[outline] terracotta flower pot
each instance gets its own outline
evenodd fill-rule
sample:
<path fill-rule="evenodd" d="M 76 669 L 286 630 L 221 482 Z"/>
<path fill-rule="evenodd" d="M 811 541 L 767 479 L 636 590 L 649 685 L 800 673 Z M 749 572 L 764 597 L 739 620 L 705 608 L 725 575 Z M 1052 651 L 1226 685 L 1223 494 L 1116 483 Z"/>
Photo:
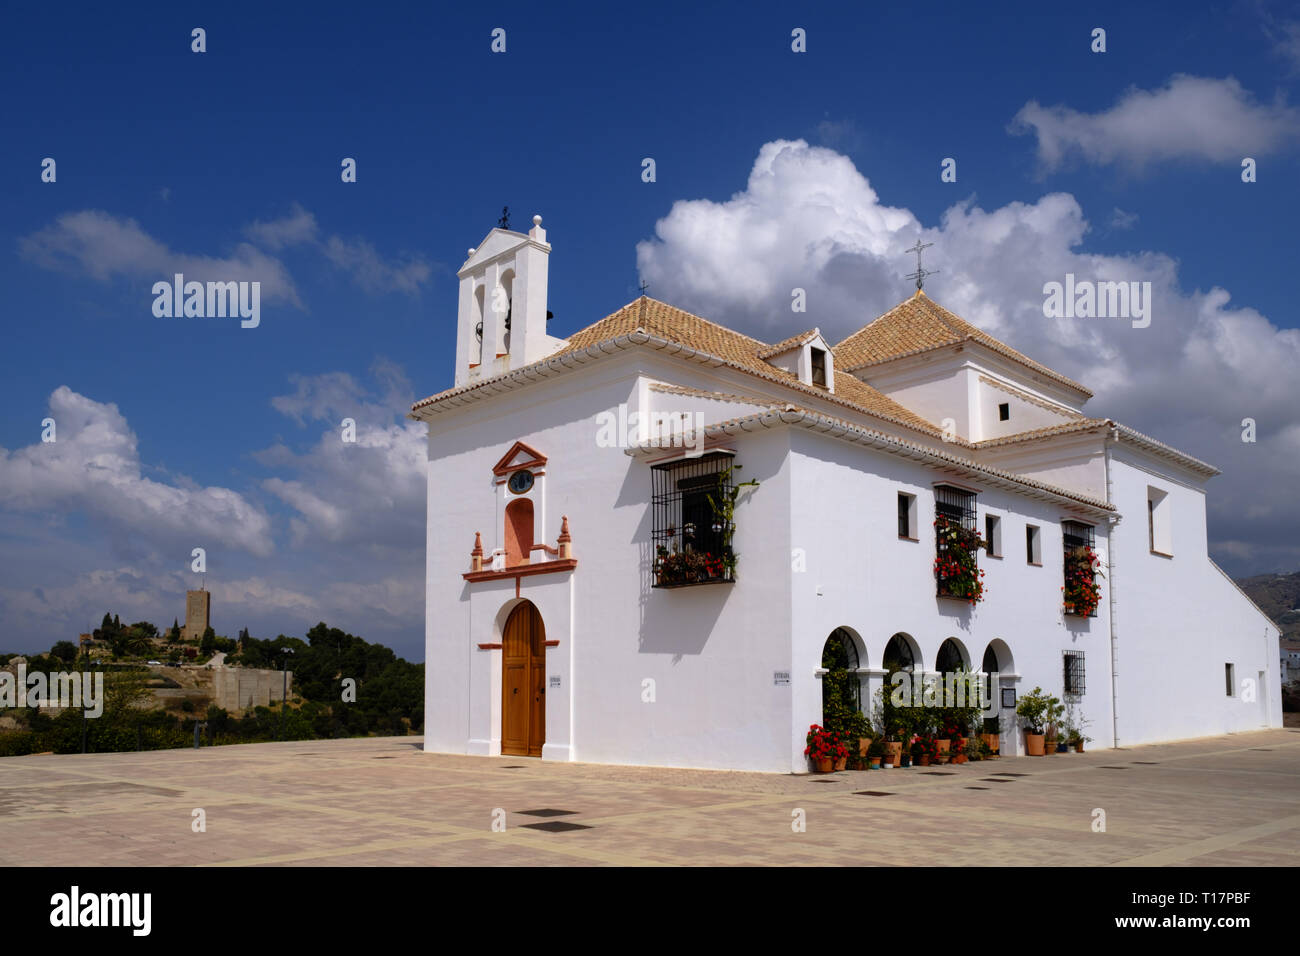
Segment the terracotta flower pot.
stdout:
<path fill-rule="evenodd" d="M 956 764 L 963 764 L 968 762 L 968 758 L 966 754 L 962 753 L 964 754 L 959 754 L 952 758 L 952 762 Z"/>
<path fill-rule="evenodd" d="M 919 765 L 924 767 L 930 765 L 931 761 L 931 756 L 927 754 L 919 757 L 918 759 Z"/>
<path fill-rule="evenodd" d="M 947 754 L 950 750 L 951 740 L 946 739 L 935 740 L 936 750 L 937 754 Z"/>
<path fill-rule="evenodd" d="M 814 758 L 813 762 L 816 773 L 829 773 L 833 771 L 834 761 L 828 757 L 826 758 Z"/>
<path fill-rule="evenodd" d="M 1000 739 L 998 734 L 985 733 L 981 735 L 984 742 L 988 744 L 990 752 L 989 756 L 998 756 L 1000 745 Z"/>
<path fill-rule="evenodd" d="M 859 747 L 858 755 L 864 757 L 868 755 L 868 750 L 872 742 L 872 738 L 860 738 L 858 743 Z"/>
<path fill-rule="evenodd" d="M 1044 735 L 1025 732 L 1025 738 L 1027 756 L 1042 756 L 1045 752 L 1045 740 Z"/>
<path fill-rule="evenodd" d="M 880 769 L 882 762 L 882 758 L 879 756 L 872 756 L 870 759 L 870 769 Z"/>
<path fill-rule="evenodd" d="M 833 767 L 834 771 L 842 771 L 846 769 L 848 757 L 846 756 L 835 759 Z"/>
<path fill-rule="evenodd" d="M 902 741 L 887 741 L 886 744 L 888 758 L 891 766 L 898 767 L 900 762 L 902 747 Z"/>
<path fill-rule="evenodd" d="M 1074 745 L 1075 753 L 1084 753 L 1084 741 L 1077 741 Z"/>

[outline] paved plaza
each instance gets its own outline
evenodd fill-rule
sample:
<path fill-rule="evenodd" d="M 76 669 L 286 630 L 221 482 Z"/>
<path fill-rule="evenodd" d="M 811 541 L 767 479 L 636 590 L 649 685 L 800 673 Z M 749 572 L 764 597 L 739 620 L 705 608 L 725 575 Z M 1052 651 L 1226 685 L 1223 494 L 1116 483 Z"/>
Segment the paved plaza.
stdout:
<path fill-rule="evenodd" d="M 554 763 L 519 757 L 476 757 L 424 754 L 418 737 L 277 743 L 126 754 L 33 756 L 0 759 L 0 865 L 732 865 L 737 864 L 1294 866 L 1300 863 L 1300 730 L 1287 729 L 1091 753 L 989 761 L 957 766 L 803 776 Z M 206 832 L 192 832 L 196 808 L 203 810 Z M 1093 831 L 1096 809 L 1105 811 L 1105 832 Z"/>

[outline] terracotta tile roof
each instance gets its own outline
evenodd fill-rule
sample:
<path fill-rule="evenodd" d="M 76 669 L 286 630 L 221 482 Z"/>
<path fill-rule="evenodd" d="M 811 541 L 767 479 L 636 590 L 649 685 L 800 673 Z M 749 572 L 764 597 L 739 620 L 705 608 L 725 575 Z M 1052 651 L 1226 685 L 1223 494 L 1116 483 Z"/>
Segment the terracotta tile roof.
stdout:
<path fill-rule="evenodd" d="M 621 335 L 641 331 L 716 357 L 741 370 L 801 392 L 936 436 L 942 436 L 939 428 L 851 375 L 836 376 L 834 394 L 821 387 L 802 384 L 795 375 L 771 365 L 759 356 L 769 348 L 767 344 L 660 301 L 643 296 L 610 315 L 570 336 L 567 347 L 548 357 L 547 361 L 600 344 Z"/>
<path fill-rule="evenodd" d="M 1053 436 L 1109 427 L 1115 423 L 1105 418 L 1081 418 L 1070 422 L 1033 429 L 975 443 L 974 448 L 981 449 L 1002 446 Z"/>
<path fill-rule="evenodd" d="M 685 386 L 672 385 L 661 383 L 656 383 L 649 386 L 650 390 L 661 393 L 737 403 L 749 404 L 761 407 L 779 407 L 787 404 L 782 401 L 708 390 Z"/>
<path fill-rule="evenodd" d="M 813 338 L 820 335 L 819 328 L 814 328 L 788 338 L 759 352 L 759 357 L 765 360 L 775 357 L 800 347 Z"/>
<path fill-rule="evenodd" d="M 1114 428 L 1119 439 L 1143 448 L 1147 451 L 1180 464 L 1192 471 L 1210 478 L 1221 473 L 1216 467 L 1109 418 L 1084 418 L 1076 421 L 1034 429 L 976 443 L 972 447 L 978 450 L 1009 445 L 1078 432 Z"/>
<path fill-rule="evenodd" d="M 916 294 L 834 346 L 837 368 L 850 371 L 961 342 L 974 341 L 1036 372 L 1088 396 L 1093 394 L 1082 385 L 1032 360 L 940 306 L 919 290 Z"/>

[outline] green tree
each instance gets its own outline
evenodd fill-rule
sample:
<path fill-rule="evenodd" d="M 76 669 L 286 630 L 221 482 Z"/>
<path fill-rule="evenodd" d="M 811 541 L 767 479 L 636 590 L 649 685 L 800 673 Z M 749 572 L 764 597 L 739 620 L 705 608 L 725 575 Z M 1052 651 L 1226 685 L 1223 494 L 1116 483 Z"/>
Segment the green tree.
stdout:
<path fill-rule="evenodd" d="M 55 643 L 50 652 L 51 655 L 67 663 L 72 663 L 77 657 L 79 653 L 79 649 L 77 645 L 70 641 L 66 640 L 62 640 Z"/>
<path fill-rule="evenodd" d="M 152 652 L 153 646 L 151 639 L 146 633 L 132 626 L 123 633 L 121 639 L 115 646 L 115 652 L 121 656 L 146 656 Z"/>

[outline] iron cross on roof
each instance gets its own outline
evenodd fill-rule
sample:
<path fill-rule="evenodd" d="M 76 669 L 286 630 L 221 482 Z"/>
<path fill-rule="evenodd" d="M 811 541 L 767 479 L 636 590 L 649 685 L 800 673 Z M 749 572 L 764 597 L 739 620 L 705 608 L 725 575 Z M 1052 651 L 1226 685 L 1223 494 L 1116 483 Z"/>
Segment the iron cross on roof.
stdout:
<path fill-rule="evenodd" d="M 913 277 L 916 281 L 916 287 L 919 292 L 923 286 L 923 281 L 925 277 L 936 273 L 941 270 L 924 270 L 921 261 L 921 254 L 924 249 L 931 247 L 935 243 L 928 243 L 922 244 L 919 237 L 915 245 L 904 251 L 915 252 L 917 256 L 917 271 L 904 277 L 911 279 Z"/>

